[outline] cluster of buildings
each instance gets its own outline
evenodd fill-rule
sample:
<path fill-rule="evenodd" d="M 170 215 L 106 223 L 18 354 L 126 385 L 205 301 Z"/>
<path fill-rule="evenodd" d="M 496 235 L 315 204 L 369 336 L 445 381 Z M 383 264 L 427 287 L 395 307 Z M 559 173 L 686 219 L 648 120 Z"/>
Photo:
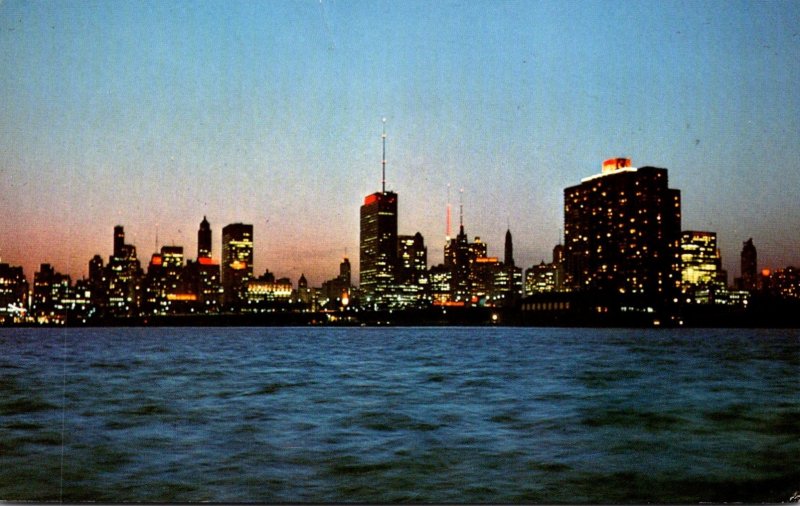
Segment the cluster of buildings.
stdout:
<path fill-rule="evenodd" d="M 669 188 L 667 170 L 655 167 L 632 168 L 630 159 L 614 158 L 602 163 L 602 172 L 564 190 L 564 242 L 553 247 L 553 259 L 523 270 L 514 263 L 512 232 L 506 231 L 503 259 L 488 255 L 488 245 L 477 236 L 470 242 L 464 229 L 462 205 L 458 233 L 450 237 L 450 204 L 447 209 L 447 232 L 441 263 L 429 266 L 428 250 L 422 234 L 404 235 L 398 233 L 398 194 L 385 189 L 385 131 L 382 190 L 366 196 L 360 209 L 359 285 L 354 287 L 349 259 L 342 260 L 337 276 L 312 289 L 302 274 L 296 285 L 289 278 L 277 278 L 269 270 L 257 277 L 253 270 L 253 224 L 234 223 L 223 227 L 219 261 L 212 256 L 212 231 L 205 216 L 198 228 L 196 258 L 186 259 L 183 246 L 162 246 L 143 267 L 135 246 L 126 243 L 123 226 L 114 227 L 113 252 L 106 263 L 99 254 L 90 259 L 88 278 L 74 281 L 43 263 L 30 285 L 21 268 L 0 263 L 0 323 L 60 323 L 155 315 L 252 313 L 283 311 L 367 311 L 460 306 L 502 307 L 517 310 L 534 322 L 561 321 L 580 314 L 642 315 L 655 319 L 677 319 L 686 307 L 728 307 L 746 309 L 754 295 L 800 300 L 800 273 L 796 267 L 758 270 L 757 251 L 751 239 L 745 242 L 741 253 L 741 276 L 730 283 L 722 264 L 715 231 L 682 231 L 680 190 Z"/>
<path fill-rule="evenodd" d="M 772 273 L 766 268 L 760 274 L 757 269 L 757 253 L 751 239 L 744 243 L 741 255 L 741 276 L 729 286 L 727 273 L 723 268 L 715 231 L 686 231 L 681 229 L 681 199 L 679 190 L 669 188 L 667 169 L 653 167 L 633 168 L 629 158 L 613 158 L 603 162 L 601 173 L 582 179 L 581 184 L 564 189 L 564 244 L 555 247 L 551 264 L 542 263 L 526 272 L 525 284 L 528 297 L 523 301 L 522 310 L 548 321 L 561 316 L 579 314 L 643 315 L 659 323 L 662 319 L 678 321 L 686 307 L 711 306 L 746 309 L 753 295 L 797 298 L 798 280 L 795 267 L 788 267 Z"/>

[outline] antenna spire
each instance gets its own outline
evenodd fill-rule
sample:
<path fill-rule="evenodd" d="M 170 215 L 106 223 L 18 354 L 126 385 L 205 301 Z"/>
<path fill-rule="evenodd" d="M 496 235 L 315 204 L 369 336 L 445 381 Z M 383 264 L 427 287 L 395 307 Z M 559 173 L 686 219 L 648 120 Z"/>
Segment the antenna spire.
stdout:
<path fill-rule="evenodd" d="M 463 195 L 464 191 L 463 186 L 460 190 L 459 204 L 460 206 L 460 229 L 463 233 Z"/>
<path fill-rule="evenodd" d="M 383 125 L 382 142 L 383 146 L 382 167 L 382 193 L 385 193 L 386 171 L 386 129 L 385 127 L 386 123 L 386 119 L 384 116 L 383 120 Z"/>
<path fill-rule="evenodd" d="M 450 192 L 450 188 L 451 186 L 449 182 L 447 185 L 447 193 L 446 216 L 446 239 L 449 240 L 451 236 L 451 215 Z"/>

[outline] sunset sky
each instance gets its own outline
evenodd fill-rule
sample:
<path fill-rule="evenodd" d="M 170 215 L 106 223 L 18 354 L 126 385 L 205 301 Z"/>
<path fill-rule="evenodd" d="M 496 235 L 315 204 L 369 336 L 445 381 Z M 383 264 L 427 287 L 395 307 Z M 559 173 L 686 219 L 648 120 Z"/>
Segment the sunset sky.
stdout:
<path fill-rule="evenodd" d="M 23 266 L 30 280 L 42 261 L 79 279 L 93 254 L 111 255 L 113 226 L 121 223 L 145 266 L 157 244 L 184 245 L 188 258 L 195 258 L 197 227 L 205 214 L 214 232 L 213 256 L 219 258 L 222 226 L 235 221 L 254 224 L 256 275 L 268 269 L 295 282 L 302 272 L 314 286 L 338 274 L 338 264 L 345 253 L 358 268 L 359 208 L 365 195 L 380 189 L 382 117 L 387 119 L 387 187 L 399 194 L 399 233 L 423 233 L 431 265 L 442 262 L 448 182 L 457 223 L 458 191 L 462 186 L 466 234 L 488 241 L 490 255 L 502 256 L 505 230 L 511 226 L 517 264 L 525 268 L 549 257 L 563 227 L 563 190 L 598 172 L 605 158 L 630 157 L 634 164 L 669 168 L 670 186 L 683 192 L 683 229 L 716 231 L 730 280 L 738 274 L 741 243 L 752 236 L 762 268 L 800 264 L 800 2 L 607 1 L 349 1 L 313 0 L 245 2 L 1 1 L 0 19 L 0 261 Z"/>

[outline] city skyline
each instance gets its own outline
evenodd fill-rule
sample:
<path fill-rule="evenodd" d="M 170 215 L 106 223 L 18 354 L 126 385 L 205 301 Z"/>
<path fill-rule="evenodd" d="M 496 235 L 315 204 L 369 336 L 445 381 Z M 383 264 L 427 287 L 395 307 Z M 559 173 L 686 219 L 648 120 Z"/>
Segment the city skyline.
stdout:
<path fill-rule="evenodd" d="M 751 236 L 759 251 L 759 266 L 782 267 L 799 263 L 798 153 L 800 8 L 791 2 L 714 4 L 710 3 L 456 3 L 452 4 L 303 2 L 262 4 L 31 4 L 5 1 L 0 6 L 1 83 L 0 138 L 3 222 L 0 226 L 0 261 L 23 267 L 29 279 L 43 262 L 77 279 L 87 275 L 89 258 L 111 254 L 107 232 L 120 223 L 143 260 L 163 245 L 174 244 L 194 252 L 198 221 L 207 215 L 216 239 L 225 225 L 238 222 L 254 224 L 255 275 L 268 270 L 296 281 L 303 272 L 313 286 L 334 275 L 343 256 L 358 258 L 358 205 L 381 186 L 381 118 L 387 117 L 387 189 L 399 194 L 398 233 L 424 236 L 430 266 L 442 262 L 448 184 L 464 189 L 465 231 L 488 242 L 491 255 L 502 256 L 505 230 L 512 228 L 516 263 L 526 268 L 548 258 L 563 226 L 563 189 L 599 172 L 602 159 L 629 156 L 636 166 L 651 165 L 669 169 L 671 185 L 683 192 L 683 230 L 714 230 L 730 280 L 739 274 L 740 245 Z M 221 258 L 219 239 L 213 243 L 213 258 Z"/>

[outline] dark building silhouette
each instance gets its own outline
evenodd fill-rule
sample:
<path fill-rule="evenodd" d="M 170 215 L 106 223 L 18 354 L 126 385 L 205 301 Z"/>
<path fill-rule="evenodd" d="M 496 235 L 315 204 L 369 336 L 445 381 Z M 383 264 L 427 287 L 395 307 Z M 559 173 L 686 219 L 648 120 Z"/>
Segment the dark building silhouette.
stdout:
<path fill-rule="evenodd" d="M 340 272 L 339 277 L 343 282 L 348 289 L 352 286 L 351 265 L 349 260 L 346 256 L 340 264 Z"/>
<path fill-rule="evenodd" d="M 754 291 L 758 289 L 757 253 L 756 247 L 754 246 L 752 237 L 743 243 L 743 247 L 741 253 L 741 268 L 742 288 L 743 290 Z"/>
<path fill-rule="evenodd" d="M 123 252 L 125 245 L 125 239 L 124 228 L 121 224 L 114 227 L 113 258 L 121 258 L 124 256 Z"/>
<path fill-rule="evenodd" d="M 471 247 L 466 235 L 462 221 L 459 228 L 459 232 L 455 238 L 449 240 L 445 246 L 444 259 L 444 266 L 450 273 L 449 279 L 450 293 L 450 301 L 455 302 L 467 302 L 470 298 L 471 287 L 470 282 L 471 262 L 475 248 Z"/>
<path fill-rule="evenodd" d="M 108 281 L 106 274 L 106 269 L 102 258 L 99 254 L 93 256 L 89 263 L 88 269 L 89 277 L 88 281 L 91 294 L 91 300 L 92 304 L 96 309 L 101 311 L 105 308 L 107 296 L 106 294 Z"/>
<path fill-rule="evenodd" d="M 222 232 L 222 266 L 221 270 L 223 293 L 223 299 L 226 306 L 238 307 L 244 301 L 248 281 L 253 278 L 253 225 L 249 224 L 236 223 L 225 226 Z"/>
<path fill-rule="evenodd" d="M 200 224 L 198 232 L 197 253 L 197 258 L 211 258 L 212 254 L 212 233 L 210 225 L 205 216 Z"/>
<path fill-rule="evenodd" d="M 514 267 L 513 249 L 513 245 L 512 234 L 508 228 L 505 237 L 505 249 L 504 264 L 508 267 Z"/>
<path fill-rule="evenodd" d="M 601 311 L 615 300 L 627 311 L 651 311 L 672 304 L 679 294 L 681 277 L 680 266 L 681 205 L 679 190 L 669 189 L 667 169 L 651 167 L 632 168 L 629 159 L 616 158 L 604 161 L 602 174 L 583 179 L 579 185 L 564 189 L 565 231 L 565 267 L 567 285 L 574 291 L 595 293 Z"/>

